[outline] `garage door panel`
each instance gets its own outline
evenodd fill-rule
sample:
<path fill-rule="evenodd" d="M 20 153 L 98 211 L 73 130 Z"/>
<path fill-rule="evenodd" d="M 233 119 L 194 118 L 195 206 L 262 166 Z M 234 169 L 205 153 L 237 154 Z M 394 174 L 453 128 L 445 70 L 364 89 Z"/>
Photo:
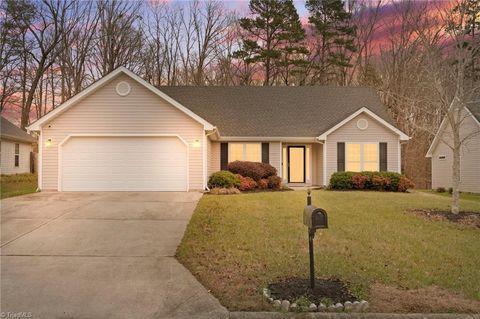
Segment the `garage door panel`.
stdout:
<path fill-rule="evenodd" d="M 179 191 L 187 190 L 187 148 L 177 137 L 71 137 L 62 148 L 62 165 L 61 172 L 62 190 L 69 191 Z"/>

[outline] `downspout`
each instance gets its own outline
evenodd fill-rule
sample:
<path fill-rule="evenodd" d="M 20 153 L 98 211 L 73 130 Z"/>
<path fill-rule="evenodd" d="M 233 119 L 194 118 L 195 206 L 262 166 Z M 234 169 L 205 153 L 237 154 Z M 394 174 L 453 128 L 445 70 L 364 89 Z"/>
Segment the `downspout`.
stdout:
<path fill-rule="evenodd" d="M 214 134 L 218 132 L 217 127 L 213 127 L 213 130 L 209 133 L 205 134 L 204 137 L 208 143 L 208 141 L 207 140 L 209 136 Z M 205 172 L 205 177 L 204 175 L 205 190 L 210 191 L 208 184 L 206 180 L 206 175 L 208 175 Z M 207 166 L 206 159 L 207 156 L 205 156 L 205 161 L 204 165 Z M 206 149 L 205 147 L 205 151 L 206 153 Z M 206 169 L 205 167 L 205 171 L 206 172 Z"/>

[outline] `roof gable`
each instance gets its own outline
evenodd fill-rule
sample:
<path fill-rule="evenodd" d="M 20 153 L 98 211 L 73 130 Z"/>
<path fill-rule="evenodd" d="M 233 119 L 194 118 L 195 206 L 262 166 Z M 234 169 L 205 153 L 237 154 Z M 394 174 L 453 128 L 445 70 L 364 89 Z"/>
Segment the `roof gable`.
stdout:
<path fill-rule="evenodd" d="M 14 124 L 12 123 L 2 116 L 1 119 L 1 132 L 0 136 L 3 138 L 11 140 L 24 142 L 29 143 L 35 143 L 36 139 L 24 131 Z"/>
<path fill-rule="evenodd" d="M 407 135 L 385 120 L 374 113 L 366 107 L 363 107 L 358 110 L 322 134 L 317 138 L 321 140 L 326 140 L 327 136 L 343 126 L 359 115 L 363 113 L 367 114 L 373 118 L 388 129 L 395 133 L 399 135 L 400 140 L 405 141 L 411 139 Z"/>
<path fill-rule="evenodd" d="M 142 85 L 155 94 L 200 123 L 203 124 L 205 129 L 211 130 L 215 127 L 187 108 L 153 86 L 135 74 L 124 67 L 119 67 L 99 80 L 89 86 L 85 89 L 68 100 L 26 128 L 30 131 L 35 131 L 40 130 L 43 125 L 55 118 L 86 97 L 92 94 L 97 90 L 102 87 L 120 74 L 125 74 Z"/>
<path fill-rule="evenodd" d="M 446 114 L 443 119 L 427 152 L 426 156 L 427 158 L 431 158 L 433 154 L 433 152 L 440 141 L 440 136 L 442 135 L 445 128 L 448 125 L 447 116 Z M 480 102 L 472 102 L 474 103 L 469 103 L 464 108 L 469 116 L 480 126 Z"/>

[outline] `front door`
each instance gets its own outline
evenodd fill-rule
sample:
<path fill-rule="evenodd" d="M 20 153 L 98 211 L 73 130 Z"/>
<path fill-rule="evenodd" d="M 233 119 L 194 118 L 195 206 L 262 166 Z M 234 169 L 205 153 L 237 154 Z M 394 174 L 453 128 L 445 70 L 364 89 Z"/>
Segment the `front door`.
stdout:
<path fill-rule="evenodd" d="M 305 183 L 305 146 L 288 146 L 288 183 Z"/>

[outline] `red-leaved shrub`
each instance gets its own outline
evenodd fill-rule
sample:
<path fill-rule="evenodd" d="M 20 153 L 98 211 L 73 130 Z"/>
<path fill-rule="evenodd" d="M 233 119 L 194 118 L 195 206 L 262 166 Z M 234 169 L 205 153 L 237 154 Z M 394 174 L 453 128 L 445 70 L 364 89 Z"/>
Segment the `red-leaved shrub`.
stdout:
<path fill-rule="evenodd" d="M 263 178 L 267 178 L 273 176 L 277 174 L 277 170 L 271 165 L 266 163 L 262 163 L 245 161 L 235 161 L 228 164 L 227 170 L 235 174 L 238 174 L 245 177 L 249 177 L 257 181 Z"/>
<path fill-rule="evenodd" d="M 281 177 L 274 175 L 276 176 L 272 176 L 268 177 L 268 187 L 272 189 L 280 189 L 281 187 L 282 178 Z"/>
<path fill-rule="evenodd" d="M 242 191 L 246 191 L 254 189 L 257 187 L 257 182 L 253 179 L 249 177 L 245 177 L 238 174 L 235 175 L 240 179 L 240 184 L 239 189 Z"/>
<path fill-rule="evenodd" d="M 268 180 L 266 179 L 260 179 L 257 183 L 258 188 L 261 189 L 267 189 L 269 187 Z"/>
<path fill-rule="evenodd" d="M 348 190 L 359 189 L 383 191 L 391 191 L 395 192 L 400 191 L 404 192 L 408 189 L 414 187 L 414 184 L 405 176 L 395 172 L 376 172 L 372 171 L 356 172 L 337 172 L 333 173 L 330 179 L 329 189 L 340 190 Z"/>
<path fill-rule="evenodd" d="M 352 180 L 353 188 L 358 189 L 363 189 L 365 188 L 365 184 L 369 181 L 369 177 L 364 175 L 358 174 L 352 176 Z"/>
<path fill-rule="evenodd" d="M 373 189 L 381 191 L 388 189 L 388 185 L 389 186 L 391 182 L 389 178 L 387 177 L 376 175 L 374 175 L 371 180 Z"/>
<path fill-rule="evenodd" d="M 398 187 L 398 191 L 402 192 L 406 192 L 408 189 L 413 188 L 415 187 L 414 183 L 408 178 L 404 176 L 403 175 L 400 179 Z"/>

